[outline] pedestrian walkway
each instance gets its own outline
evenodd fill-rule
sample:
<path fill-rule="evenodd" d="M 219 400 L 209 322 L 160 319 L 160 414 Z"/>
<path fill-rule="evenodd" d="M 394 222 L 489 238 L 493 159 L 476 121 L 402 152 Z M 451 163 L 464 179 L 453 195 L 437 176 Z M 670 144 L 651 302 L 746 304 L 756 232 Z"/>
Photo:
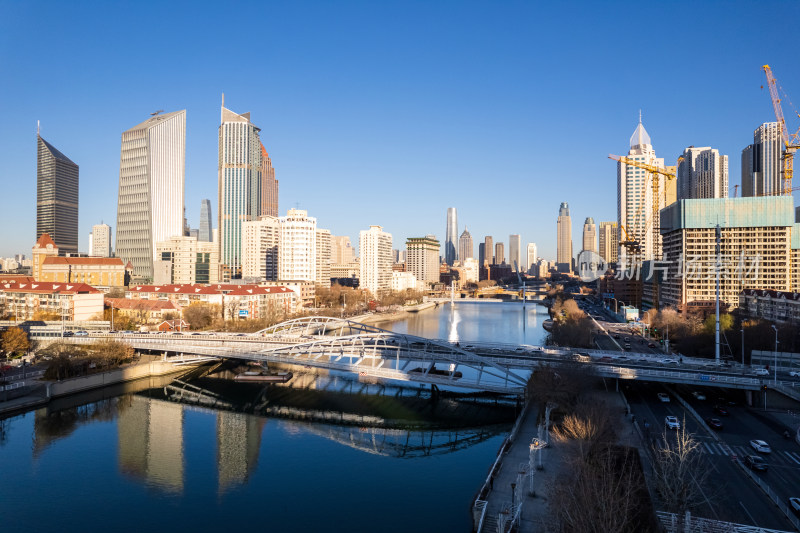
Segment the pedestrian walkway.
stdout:
<path fill-rule="evenodd" d="M 715 442 L 706 442 L 702 441 L 700 449 L 702 453 L 713 455 L 720 455 L 740 458 L 749 455 L 761 455 L 748 446 L 734 445 L 730 446 Z M 800 465 L 800 453 L 782 450 L 775 450 L 767 456 L 762 456 L 772 464 L 790 466 L 796 466 Z"/>

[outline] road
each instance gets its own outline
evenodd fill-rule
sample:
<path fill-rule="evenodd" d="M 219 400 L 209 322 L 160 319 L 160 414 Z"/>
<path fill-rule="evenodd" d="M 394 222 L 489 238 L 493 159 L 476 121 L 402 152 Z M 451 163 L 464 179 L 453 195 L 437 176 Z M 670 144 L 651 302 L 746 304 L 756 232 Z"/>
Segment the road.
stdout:
<path fill-rule="evenodd" d="M 731 408 L 731 430 L 726 427 L 721 433 L 730 447 L 722 446 L 672 397 L 669 403 L 660 402 L 656 394 L 667 390 L 661 386 L 637 382 L 627 382 L 625 390 L 633 413 L 643 427 L 645 422 L 649 423 L 651 438 L 673 438 L 674 431 L 665 429 L 664 419 L 668 415 L 675 415 L 681 423 L 700 442 L 704 465 L 708 468 L 709 479 L 703 486 L 703 504 L 694 512 L 698 516 L 773 529 L 793 530 L 793 526 L 760 489 L 745 475 L 730 454 L 742 455 L 749 447 L 747 443 L 753 437 L 749 426 L 753 423 L 742 413 L 747 410 L 740 406 L 744 399 L 744 393 L 740 391 L 727 393 L 726 399 L 735 400 L 738 405 Z M 700 415 L 711 417 L 712 413 L 712 399 L 701 406 Z M 789 484 L 794 479 L 795 487 L 800 485 L 796 469 L 791 477 L 782 472 Z M 720 396 L 720 389 L 710 389 L 705 392 L 710 399 Z M 787 464 L 789 460 L 781 458 L 781 470 L 792 468 Z M 685 389 L 681 391 L 682 398 L 691 397 Z M 765 475 L 769 476 L 778 468 L 777 461 L 775 466 Z M 788 484 L 782 488 L 789 491 Z"/>

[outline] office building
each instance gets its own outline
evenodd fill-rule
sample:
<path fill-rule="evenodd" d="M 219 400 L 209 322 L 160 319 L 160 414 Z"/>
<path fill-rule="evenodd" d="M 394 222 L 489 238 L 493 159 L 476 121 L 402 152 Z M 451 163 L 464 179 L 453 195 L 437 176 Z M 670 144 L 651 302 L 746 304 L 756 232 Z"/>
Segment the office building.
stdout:
<path fill-rule="evenodd" d="M 331 236 L 330 258 L 330 262 L 336 264 L 352 263 L 355 259 L 355 251 L 351 244 L 350 237 L 348 236 Z"/>
<path fill-rule="evenodd" d="M 234 279 L 240 277 L 242 269 L 242 230 L 241 226 L 244 221 L 255 220 L 262 214 L 262 161 L 263 147 L 260 140 L 260 129 L 250 121 L 250 113 L 238 114 L 224 107 L 224 95 L 223 95 L 219 133 L 218 192 L 218 224 L 220 244 L 220 263 L 226 266 Z"/>
<path fill-rule="evenodd" d="M 279 216 L 278 193 L 279 182 L 275 178 L 275 171 L 272 165 L 271 159 L 263 144 L 260 144 L 261 154 L 261 189 L 260 216 L 271 216 L 275 217 Z"/>
<path fill-rule="evenodd" d="M 214 240 L 213 235 L 212 210 L 211 201 L 208 199 L 203 199 L 201 202 L 199 229 L 197 237 L 199 241 L 207 242 L 211 242 Z"/>
<path fill-rule="evenodd" d="M 437 283 L 439 280 L 439 261 L 440 245 L 438 240 L 432 234 L 425 237 L 417 238 L 408 238 L 406 242 L 406 271 L 412 273 L 416 278 L 418 283 L 426 284 Z"/>
<path fill-rule="evenodd" d="M 599 254 L 607 264 L 618 262 L 619 242 L 618 227 L 616 222 L 601 222 L 599 230 Z"/>
<path fill-rule="evenodd" d="M 155 245 L 172 237 L 183 235 L 184 222 L 185 142 L 186 110 L 153 116 L 122 134 L 115 253 L 125 262 L 132 262 L 135 280 L 152 280 L 154 275 L 153 266 L 155 255 Z"/>
<path fill-rule="evenodd" d="M 111 227 L 106 224 L 99 224 L 93 226 L 90 236 L 90 240 L 91 244 L 89 254 L 93 257 L 111 257 Z"/>
<path fill-rule="evenodd" d="M 494 264 L 499 265 L 505 265 L 505 258 L 504 243 L 499 242 L 495 244 L 495 251 Z"/>
<path fill-rule="evenodd" d="M 467 283 L 477 283 L 479 280 L 479 268 L 478 261 L 473 258 L 468 258 L 461 261 L 460 273 L 461 275 L 460 279 L 462 286 Z"/>
<path fill-rule="evenodd" d="M 661 303 L 685 310 L 704 304 L 713 305 L 715 298 L 716 230 L 712 222 L 719 221 L 725 224 L 721 229 L 721 263 L 720 300 L 730 306 L 738 306 L 740 293 L 745 289 L 792 290 L 792 272 L 797 269 L 797 251 L 800 247 L 800 235 L 796 235 L 800 225 L 795 225 L 793 199 L 790 195 L 747 198 L 680 200 L 662 211 L 660 224 L 664 245 L 664 261 L 668 266 L 661 285 Z"/>
<path fill-rule="evenodd" d="M 258 220 L 242 222 L 242 277 L 249 280 L 254 279 L 261 281 L 278 281 L 279 259 L 280 229 L 279 218 L 270 216 L 262 216 Z"/>
<path fill-rule="evenodd" d="M 78 253 L 79 172 L 79 166 L 41 137 L 37 130 L 37 164 L 36 239 L 46 232 L 63 254 Z"/>
<path fill-rule="evenodd" d="M 478 258 L 479 268 L 483 268 L 486 264 L 485 242 L 481 242 L 478 246 Z"/>
<path fill-rule="evenodd" d="M 331 237 L 330 230 L 317 228 L 316 233 L 316 284 L 320 286 L 327 287 L 331 287 L 331 264 L 330 260 L 331 254 Z"/>
<path fill-rule="evenodd" d="M 537 245 L 534 243 L 528 243 L 526 251 L 526 262 L 527 272 L 531 273 L 538 260 L 537 252 Z"/>
<path fill-rule="evenodd" d="M 316 235 L 317 223 L 316 218 L 308 216 L 307 211 L 296 209 L 289 209 L 286 216 L 279 217 L 280 230 L 278 279 L 317 282 L 316 266 L 317 262 L 316 241 Z"/>
<path fill-rule="evenodd" d="M 742 152 L 741 171 L 742 197 L 778 195 L 782 192 L 781 173 L 782 137 L 780 122 L 771 122 L 762 124 L 754 132 L 754 139 L 753 144 L 746 147 Z"/>
<path fill-rule="evenodd" d="M 637 241 L 638 249 L 631 258 L 627 256 L 627 250 L 623 248 L 619 253 L 625 255 L 626 260 L 632 263 L 660 257 L 660 235 L 653 220 L 654 204 L 657 212 L 665 206 L 665 196 L 654 199 L 651 179 L 646 170 L 619 162 L 617 166 L 617 188 L 618 226 L 625 227 L 629 238 Z M 643 126 L 640 117 L 639 123 L 630 140 L 630 149 L 626 157 L 639 162 L 659 167 L 665 167 L 663 158 L 657 158 L 649 136 Z M 658 174 L 651 177 L 659 182 L 659 190 L 666 190 L 666 181 L 663 175 Z"/>
<path fill-rule="evenodd" d="M 728 156 L 718 154 L 718 150 L 707 147 L 695 147 L 691 146 L 685 149 L 678 164 L 676 173 L 678 196 L 681 199 L 726 198 L 728 194 Z M 665 205 L 671 205 L 668 200 Z"/>
<path fill-rule="evenodd" d="M 217 243 L 202 241 L 190 236 L 174 236 L 156 244 L 156 259 L 154 263 L 154 284 L 206 284 L 218 282 L 219 263 L 218 256 L 219 251 Z"/>
<path fill-rule="evenodd" d="M 572 271 L 572 260 L 573 256 L 571 219 L 569 209 L 567 202 L 561 202 L 557 223 L 557 271 L 568 273 Z"/>
<path fill-rule="evenodd" d="M 457 213 L 456 208 L 452 207 L 447 209 L 447 218 L 445 240 L 445 261 L 450 267 L 458 258 L 457 242 L 458 236 L 457 229 L 458 225 L 457 220 Z"/>
<path fill-rule="evenodd" d="M 509 236 L 509 264 L 514 272 L 525 272 L 525 266 L 522 260 L 521 238 L 520 235 L 514 234 Z"/>
<path fill-rule="evenodd" d="M 583 226 L 582 251 L 597 252 L 597 230 L 593 218 L 587 217 Z"/>
<path fill-rule="evenodd" d="M 484 261 L 480 266 L 487 266 L 495 264 L 495 259 L 494 254 L 495 250 L 492 236 L 486 236 L 484 241 L 485 245 L 485 254 Z"/>
<path fill-rule="evenodd" d="M 360 287 L 369 291 L 375 297 L 379 297 L 383 291 L 391 291 L 392 273 L 392 235 L 384 231 L 380 225 L 371 225 L 369 230 L 363 230 L 359 232 L 360 276 Z"/>
<path fill-rule="evenodd" d="M 474 258 L 474 247 L 473 240 L 470 234 L 466 228 L 465 229 L 459 238 L 458 257 L 462 264 L 464 260 L 470 258 Z"/>

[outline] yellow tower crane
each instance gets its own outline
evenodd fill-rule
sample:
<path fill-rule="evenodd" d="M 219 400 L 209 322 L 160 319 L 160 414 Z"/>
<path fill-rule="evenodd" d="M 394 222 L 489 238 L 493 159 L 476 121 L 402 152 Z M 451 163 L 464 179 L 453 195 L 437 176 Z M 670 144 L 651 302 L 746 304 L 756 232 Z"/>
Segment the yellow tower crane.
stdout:
<path fill-rule="evenodd" d="M 789 136 L 781 104 L 781 99 L 778 93 L 778 85 L 776 80 L 769 65 L 763 65 L 762 69 L 764 70 L 767 80 L 767 84 L 770 94 L 776 118 L 780 126 L 782 138 L 784 145 L 784 152 L 782 157 L 783 165 L 783 180 L 782 195 L 792 195 L 793 161 L 794 152 L 800 147 L 800 131 Z"/>

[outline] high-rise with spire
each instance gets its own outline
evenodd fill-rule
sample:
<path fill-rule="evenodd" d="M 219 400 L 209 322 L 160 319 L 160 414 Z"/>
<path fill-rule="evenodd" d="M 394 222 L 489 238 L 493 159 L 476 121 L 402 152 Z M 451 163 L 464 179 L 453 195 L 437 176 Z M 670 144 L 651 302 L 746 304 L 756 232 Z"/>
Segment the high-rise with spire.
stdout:
<path fill-rule="evenodd" d="M 37 128 L 37 195 L 36 210 L 37 216 L 36 241 L 43 233 L 48 233 L 58 248 L 61 254 L 78 252 L 79 169 L 78 165 L 41 137 Z"/>
<path fill-rule="evenodd" d="M 562 202 L 559 209 L 559 213 L 557 221 L 557 256 L 556 267 L 558 272 L 563 272 L 568 273 L 572 271 L 572 260 L 573 256 L 571 219 L 568 204 L 567 202 Z"/>
<path fill-rule="evenodd" d="M 474 257 L 474 244 L 471 235 L 465 227 L 465 229 L 459 238 L 459 250 L 458 255 L 459 259 L 462 263 L 466 259 Z"/>
<path fill-rule="evenodd" d="M 220 263 L 226 266 L 233 278 L 241 278 L 242 264 L 242 222 L 258 219 L 262 212 L 262 172 L 264 165 L 261 155 L 266 153 L 260 139 L 260 129 L 250 121 L 250 113 L 238 114 L 226 108 L 223 94 L 221 112 L 221 124 L 219 128 L 218 195 L 218 223 L 220 254 Z M 277 216 L 276 212 L 269 216 Z"/>
<path fill-rule="evenodd" d="M 629 257 L 626 249 L 620 248 L 620 260 L 626 257 L 628 262 L 660 258 L 661 238 L 657 228 L 659 221 L 653 219 L 654 205 L 659 210 L 665 206 L 665 196 L 653 199 L 651 178 L 659 180 L 659 190 L 665 191 L 665 179 L 663 175 L 650 175 L 643 169 L 619 162 L 617 167 L 618 219 L 618 227 L 624 227 L 628 238 L 637 242 L 638 248 L 633 257 Z M 627 155 L 628 158 L 639 162 L 659 167 L 664 167 L 664 158 L 657 158 L 649 136 L 643 126 L 640 113 L 639 122 L 630 140 L 630 149 Z"/>
<path fill-rule="evenodd" d="M 157 114 L 136 126 L 122 133 L 120 170 L 115 249 L 116 256 L 133 265 L 134 281 L 152 282 L 154 277 L 154 258 L 156 251 L 156 243 L 184 234 L 184 216 L 185 152 L 186 110 Z"/>
<path fill-rule="evenodd" d="M 203 199 L 201 202 L 200 218 L 198 236 L 198 241 L 213 242 L 213 233 L 212 210 L 211 201 L 208 199 Z"/>
<path fill-rule="evenodd" d="M 583 228 L 583 236 L 582 251 L 597 252 L 597 230 L 593 218 L 587 216 Z"/>
<path fill-rule="evenodd" d="M 457 220 L 457 212 L 455 207 L 451 207 L 447 209 L 446 233 L 445 240 L 445 261 L 448 265 L 452 266 L 454 262 L 458 259 L 457 243 L 458 237 L 457 229 L 458 225 Z"/>
<path fill-rule="evenodd" d="M 278 180 L 275 179 L 275 171 L 268 153 L 262 142 L 261 147 L 261 177 L 262 181 L 261 190 L 262 197 L 261 202 L 260 216 L 268 216 L 277 217 L 279 209 L 278 200 Z"/>

